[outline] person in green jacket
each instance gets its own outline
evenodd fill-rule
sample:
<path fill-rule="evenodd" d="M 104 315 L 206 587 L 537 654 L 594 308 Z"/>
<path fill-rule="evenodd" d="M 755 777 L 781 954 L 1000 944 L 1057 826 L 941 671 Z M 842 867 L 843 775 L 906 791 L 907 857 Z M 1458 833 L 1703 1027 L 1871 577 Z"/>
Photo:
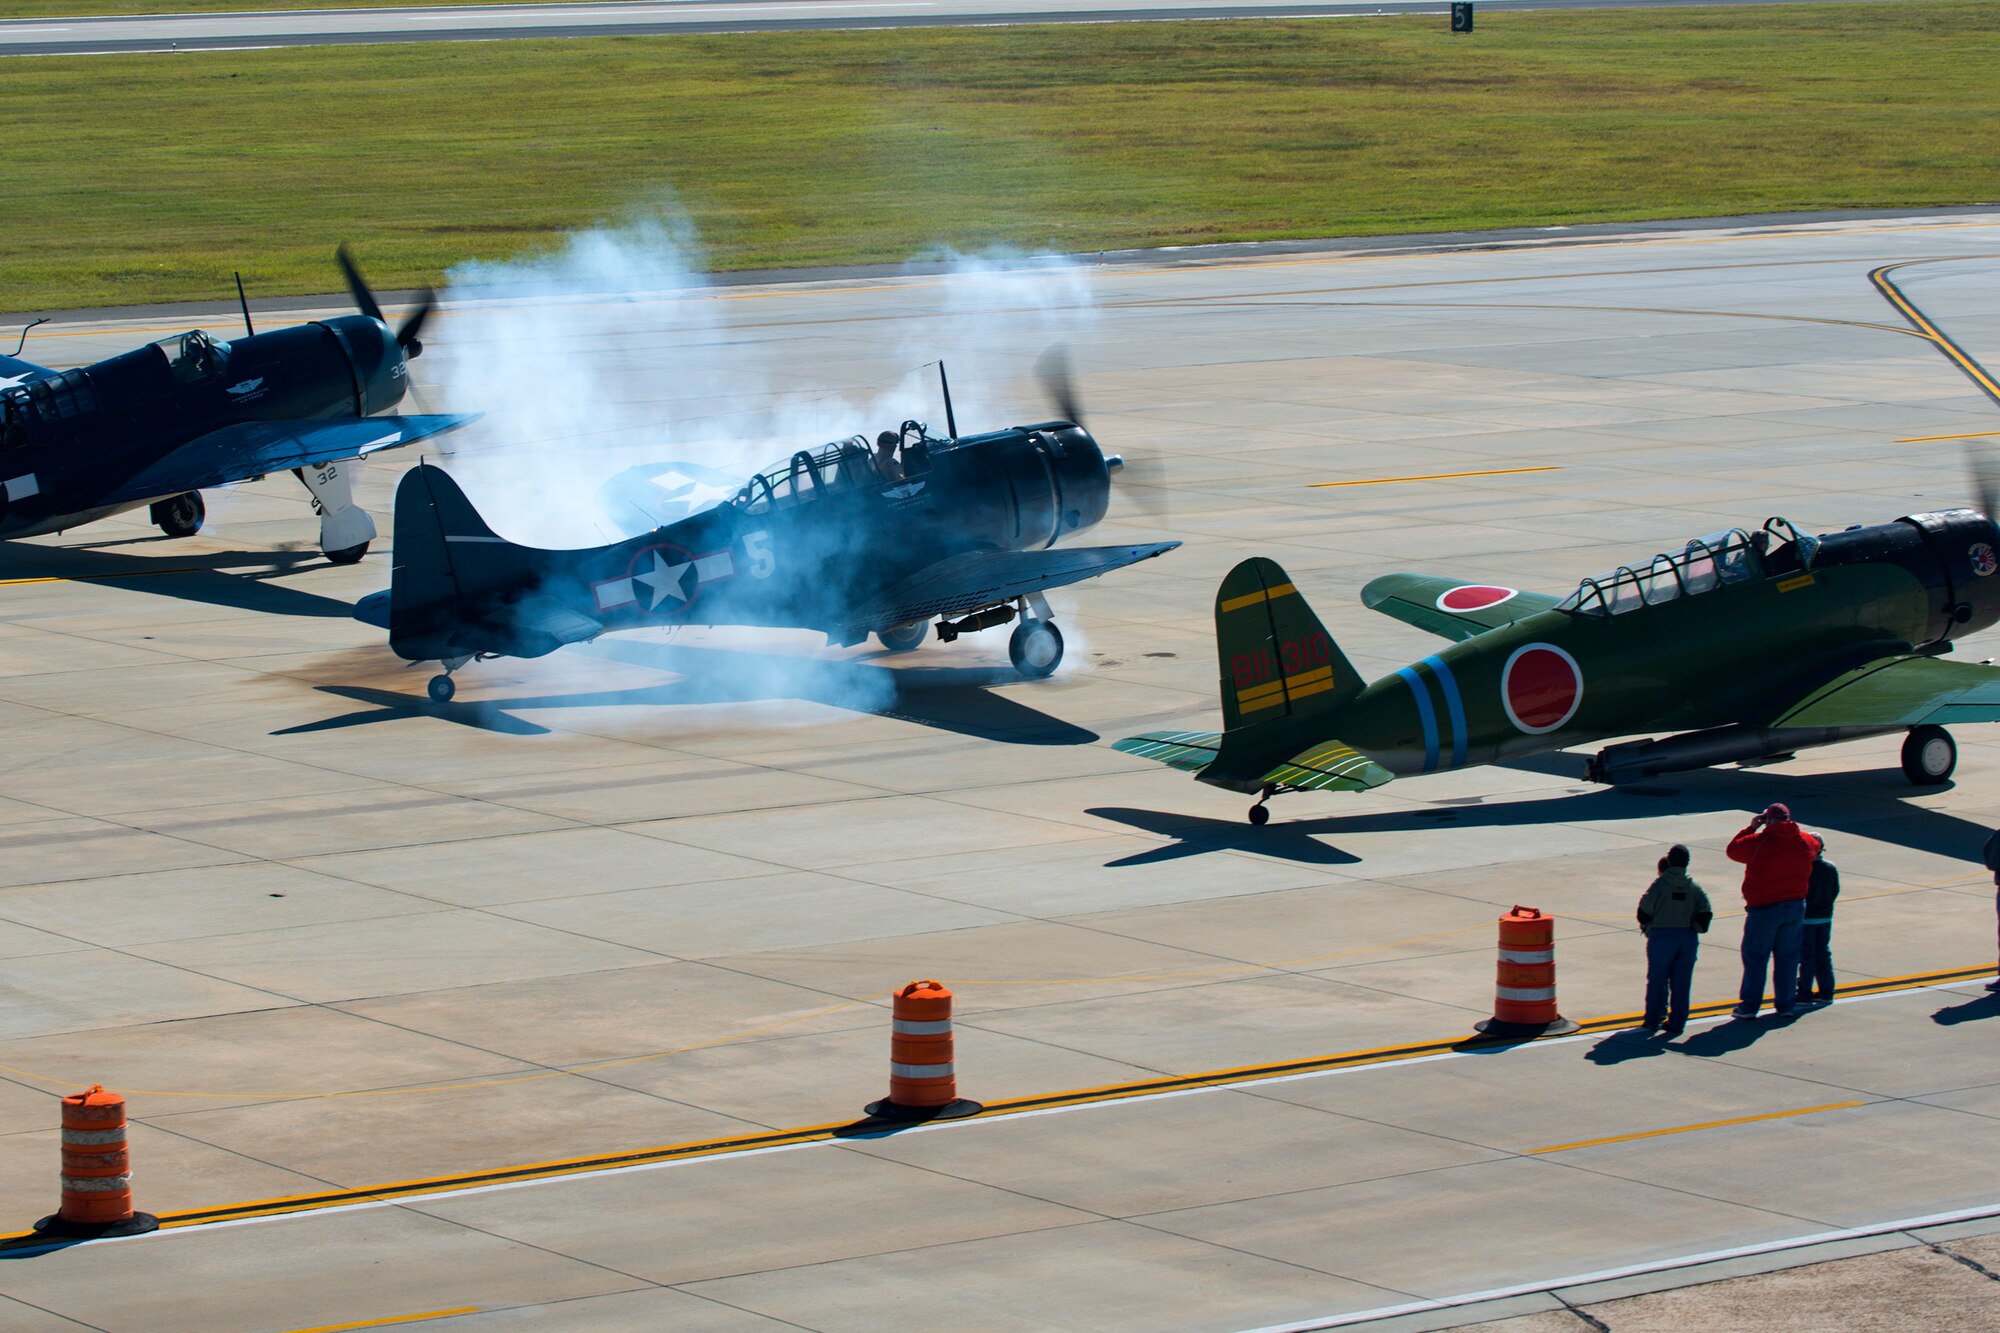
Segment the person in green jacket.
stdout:
<path fill-rule="evenodd" d="M 1705 891 L 1687 874 L 1691 856 L 1687 847 L 1676 843 L 1658 863 L 1658 873 L 1639 903 L 1636 917 L 1646 940 L 1648 967 L 1642 1032 L 1662 1031 L 1669 1038 L 1682 1034 L 1689 1015 L 1691 981 L 1698 950 L 1698 936 L 1707 930 L 1714 914 Z"/>

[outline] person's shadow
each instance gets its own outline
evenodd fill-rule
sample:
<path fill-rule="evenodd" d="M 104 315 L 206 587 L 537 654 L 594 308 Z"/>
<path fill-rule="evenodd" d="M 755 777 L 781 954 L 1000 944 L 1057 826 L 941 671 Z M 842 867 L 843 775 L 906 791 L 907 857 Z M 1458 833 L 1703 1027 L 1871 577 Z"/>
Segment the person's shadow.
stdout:
<path fill-rule="evenodd" d="M 1932 1014 L 1932 1022 L 1942 1025 L 1952 1025 L 2000 1016 L 2000 993 L 1985 993 L 1963 1003 L 1940 1008 Z"/>

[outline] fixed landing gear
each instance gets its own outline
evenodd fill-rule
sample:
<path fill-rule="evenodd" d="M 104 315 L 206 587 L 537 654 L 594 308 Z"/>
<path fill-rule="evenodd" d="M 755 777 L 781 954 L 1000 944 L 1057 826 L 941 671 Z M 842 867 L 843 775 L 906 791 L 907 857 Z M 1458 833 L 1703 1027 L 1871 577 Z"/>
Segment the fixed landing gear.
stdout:
<path fill-rule="evenodd" d="M 1276 787 L 1265 787 L 1256 802 L 1248 812 L 1248 821 L 1254 826 L 1262 827 L 1269 822 L 1270 812 L 1267 803 L 1276 792 Z"/>
<path fill-rule="evenodd" d="M 914 650 L 924 642 L 929 633 L 930 626 L 928 620 L 917 620 L 877 631 L 877 637 L 884 649 L 892 653 L 904 653 Z"/>
<path fill-rule="evenodd" d="M 1022 620 L 1010 637 L 1009 652 L 1013 665 L 1022 676 L 1031 679 L 1045 678 L 1054 672 L 1062 660 L 1064 652 L 1063 635 L 1053 623 L 1045 619 L 1028 618 Z"/>
<path fill-rule="evenodd" d="M 1902 768 L 1909 781 L 1918 786 L 1934 786 L 1947 782 L 1956 768 L 1957 753 L 1955 742 L 1946 729 L 1931 723 L 1910 728 L 1903 745 L 1901 755 Z"/>
<path fill-rule="evenodd" d="M 338 565 L 349 565 L 357 563 L 368 553 L 370 543 L 365 541 L 359 544 L 336 550 L 325 551 L 326 558 L 332 563 Z"/>
<path fill-rule="evenodd" d="M 440 704 L 448 703 L 454 697 L 456 688 L 451 673 L 473 660 L 473 656 L 462 656 L 443 660 L 439 664 L 444 668 L 441 673 L 432 677 L 428 682 L 427 691 L 430 699 L 434 702 Z"/>
<path fill-rule="evenodd" d="M 149 518 L 169 537 L 181 538 L 193 536 L 200 531 L 205 520 L 205 504 L 199 491 L 191 491 L 150 505 Z"/>

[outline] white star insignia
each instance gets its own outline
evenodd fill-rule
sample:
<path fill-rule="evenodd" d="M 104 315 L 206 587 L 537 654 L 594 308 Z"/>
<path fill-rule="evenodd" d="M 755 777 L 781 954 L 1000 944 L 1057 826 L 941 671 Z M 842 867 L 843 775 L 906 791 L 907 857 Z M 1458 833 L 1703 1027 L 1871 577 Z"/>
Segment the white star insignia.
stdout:
<path fill-rule="evenodd" d="M 685 577 L 691 565 L 687 563 L 668 565 L 657 552 L 651 552 L 653 565 L 651 571 L 634 574 L 633 583 L 643 584 L 652 590 L 648 610 L 657 610 L 665 596 L 671 596 L 684 605 L 688 599 L 684 586 Z"/>

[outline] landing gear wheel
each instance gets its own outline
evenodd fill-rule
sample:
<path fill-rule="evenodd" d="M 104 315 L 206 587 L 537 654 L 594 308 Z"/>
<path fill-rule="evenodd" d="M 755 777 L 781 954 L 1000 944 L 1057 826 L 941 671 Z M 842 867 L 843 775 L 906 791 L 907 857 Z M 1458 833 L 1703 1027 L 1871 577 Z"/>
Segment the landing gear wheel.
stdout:
<path fill-rule="evenodd" d="M 337 565 L 349 565 L 357 563 L 367 554 L 370 545 L 367 541 L 356 545 L 336 550 L 329 550 L 324 553 L 330 562 Z"/>
<path fill-rule="evenodd" d="M 1260 802 L 1249 809 L 1248 816 L 1249 822 L 1254 826 L 1264 826 L 1270 820 L 1270 811 L 1268 807 Z"/>
<path fill-rule="evenodd" d="M 929 621 L 917 620 L 878 631 L 876 636 L 884 649 L 892 653 L 905 653 L 913 650 L 923 643 L 929 632 Z"/>
<path fill-rule="evenodd" d="M 1954 740 L 1942 726 L 1927 724 L 1912 728 L 1906 736 L 1901 753 L 1902 768 L 1909 781 L 1918 786 L 1935 786 L 1946 782 L 1955 770 L 1957 752 Z"/>
<path fill-rule="evenodd" d="M 432 701 L 442 704 L 450 701 L 455 696 L 455 683 L 449 674 L 440 674 L 432 677 L 428 683 L 428 694 Z"/>
<path fill-rule="evenodd" d="M 205 504 L 199 491 L 191 491 L 154 504 L 150 507 L 149 516 L 165 535 L 178 538 L 189 537 L 199 532 L 205 520 Z"/>
<path fill-rule="evenodd" d="M 1053 622 L 1036 619 L 1023 619 L 1009 640 L 1010 657 L 1018 673 L 1029 679 L 1042 679 L 1053 673 L 1063 658 L 1064 644 L 1062 635 Z"/>

